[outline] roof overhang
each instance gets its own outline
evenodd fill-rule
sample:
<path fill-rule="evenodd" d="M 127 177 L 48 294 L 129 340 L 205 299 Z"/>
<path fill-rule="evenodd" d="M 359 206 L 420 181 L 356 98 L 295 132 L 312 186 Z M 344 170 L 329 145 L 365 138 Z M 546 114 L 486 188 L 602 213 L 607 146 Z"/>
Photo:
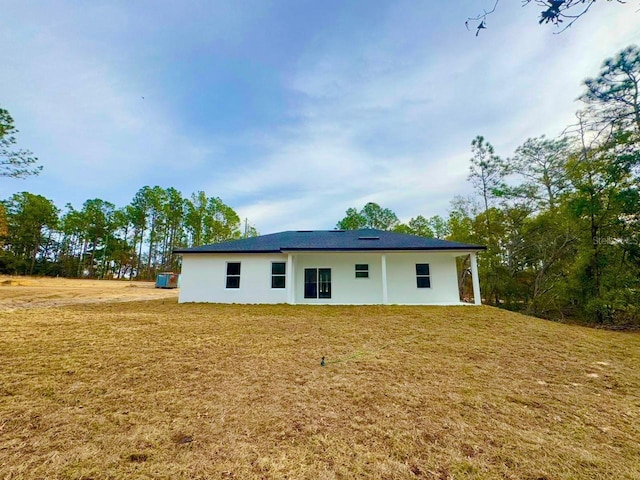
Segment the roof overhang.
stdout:
<path fill-rule="evenodd" d="M 211 251 L 201 250 L 173 250 L 173 253 L 182 255 L 187 254 L 260 254 L 287 253 L 305 253 L 303 252 L 318 253 L 327 252 L 334 253 L 338 253 L 342 252 L 347 253 L 364 252 L 368 253 L 377 252 L 381 253 L 388 252 L 474 252 L 483 251 L 488 248 L 484 246 L 465 246 L 463 247 L 435 248 L 354 248 L 284 248 L 276 250 L 244 250 L 240 251 L 224 250 Z"/>

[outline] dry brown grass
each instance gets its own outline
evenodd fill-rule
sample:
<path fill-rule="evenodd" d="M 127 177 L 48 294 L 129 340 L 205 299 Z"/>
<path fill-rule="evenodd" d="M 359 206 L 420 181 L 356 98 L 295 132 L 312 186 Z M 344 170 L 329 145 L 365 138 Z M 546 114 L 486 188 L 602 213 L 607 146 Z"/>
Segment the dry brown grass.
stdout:
<path fill-rule="evenodd" d="M 431 479 L 496 478 L 542 480 L 577 478 L 640 479 L 640 335 L 556 324 L 486 307 L 344 307 L 179 305 L 172 299 L 143 302 L 84 304 L 55 308 L 32 308 L 0 313 L 0 478 L 150 478 Z M 326 355 L 327 366 L 320 367 L 321 356 Z"/>
<path fill-rule="evenodd" d="M 177 290 L 155 289 L 154 282 L 134 282 L 110 280 L 93 280 L 39 277 L 25 277 L 0 275 L 0 311 L 11 311 L 24 308 L 46 307 L 85 303 L 110 302 L 132 301 L 155 298 L 177 298 Z"/>

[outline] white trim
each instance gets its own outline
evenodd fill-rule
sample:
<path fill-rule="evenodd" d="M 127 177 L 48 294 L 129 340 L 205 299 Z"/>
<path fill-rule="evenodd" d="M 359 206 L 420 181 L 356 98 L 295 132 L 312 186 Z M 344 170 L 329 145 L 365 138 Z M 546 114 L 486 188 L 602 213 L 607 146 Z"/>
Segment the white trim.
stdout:
<path fill-rule="evenodd" d="M 381 266 L 382 288 L 382 304 L 388 304 L 388 293 L 387 278 L 387 274 L 386 255 L 382 253 L 381 258 Z"/>
<path fill-rule="evenodd" d="M 460 307 L 464 306 L 473 307 L 474 305 L 469 303 L 463 302 L 452 303 L 446 302 L 439 302 L 435 303 L 431 303 L 427 304 L 421 303 L 389 303 L 385 305 L 389 307 L 398 306 L 418 306 L 427 308 L 433 306 L 447 306 Z M 316 302 L 310 302 L 308 303 L 301 303 L 296 305 L 303 306 L 331 305 L 344 306 L 358 306 L 381 305 L 380 303 L 338 303 Z"/>
<path fill-rule="evenodd" d="M 325 250 L 297 250 L 283 249 L 279 252 L 274 252 L 272 253 L 291 254 L 323 254 L 346 253 L 350 254 L 355 253 L 376 255 L 374 254 L 384 254 L 407 253 L 420 254 L 443 253 L 448 253 L 455 257 L 473 252 L 478 252 L 477 250 L 463 249 L 427 249 L 423 250 L 417 249 L 400 250 L 390 249 L 382 249 L 378 250 L 374 249 L 350 250 L 333 250 L 329 249 Z M 262 253 L 260 252 L 211 252 L 231 255 L 236 253 L 244 255 L 252 255 Z M 268 254 L 273 252 L 263 252 Z"/>
<path fill-rule="evenodd" d="M 474 297 L 474 305 L 481 305 L 481 296 L 479 280 L 478 272 L 477 257 L 476 252 L 470 252 L 470 258 L 471 270 L 473 291 Z"/>
<path fill-rule="evenodd" d="M 291 277 L 291 294 L 292 304 L 296 305 L 296 284 L 295 286 L 296 280 L 295 270 L 296 262 L 296 257 L 295 255 L 291 255 L 292 262 Z"/>
<path fill-rule="evenodd" d="M 289 304 L 295 304 L 295 288 L 294 279 L 293 256 L 290 252 L 287 256 L 286 269 L 286 276 L 287 302 Z"/>

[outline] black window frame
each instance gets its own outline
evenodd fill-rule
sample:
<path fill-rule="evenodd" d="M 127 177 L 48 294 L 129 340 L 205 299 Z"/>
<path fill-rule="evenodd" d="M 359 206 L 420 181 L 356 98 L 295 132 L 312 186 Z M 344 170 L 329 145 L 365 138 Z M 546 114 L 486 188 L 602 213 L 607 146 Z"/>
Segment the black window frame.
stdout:
<path fill-rule="evenodd" d="M 271 262 L 271 289 L 286 289 L 286 262 Z M 282 273 L 274 272 L 274 266 L 282 266 Z"/>
<path fill-rule="evenodd" d="M 355 264 L 355 278 L 369 278 L 369 264 Z"/>
<path fill-rule="evenodd" d="M 416 266 L 416 280 L 417 288 L 431 288 L 430 273 L 430 263 L 417 263 Z"/>
<path fill-rule="evenodd" d="M 228 289 L 240 289 L 241 266 L 241 262 L 227 262 L 226 265 L 225 288 Z M 235 269 L 230 274 L 230 267 L 232 268 L 237 264 L 237 273 L 233 273 Z"/>

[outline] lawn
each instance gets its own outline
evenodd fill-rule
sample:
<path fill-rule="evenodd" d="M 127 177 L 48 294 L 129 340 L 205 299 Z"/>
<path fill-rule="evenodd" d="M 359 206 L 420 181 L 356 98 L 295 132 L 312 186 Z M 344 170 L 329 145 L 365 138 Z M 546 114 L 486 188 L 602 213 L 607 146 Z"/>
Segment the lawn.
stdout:
<path fill-rule="evenodd" d="M 300 306 L 180 305 L 172 298 L 143 301 L 83 304 L 0 312 L 0 479 L 35 478 L 102 479 L 106 478 L 331 479 L 566 479 L 573 478 L 640 479 L 640 335 L 552 323 L 487 307 L 338 307 Z"/>

